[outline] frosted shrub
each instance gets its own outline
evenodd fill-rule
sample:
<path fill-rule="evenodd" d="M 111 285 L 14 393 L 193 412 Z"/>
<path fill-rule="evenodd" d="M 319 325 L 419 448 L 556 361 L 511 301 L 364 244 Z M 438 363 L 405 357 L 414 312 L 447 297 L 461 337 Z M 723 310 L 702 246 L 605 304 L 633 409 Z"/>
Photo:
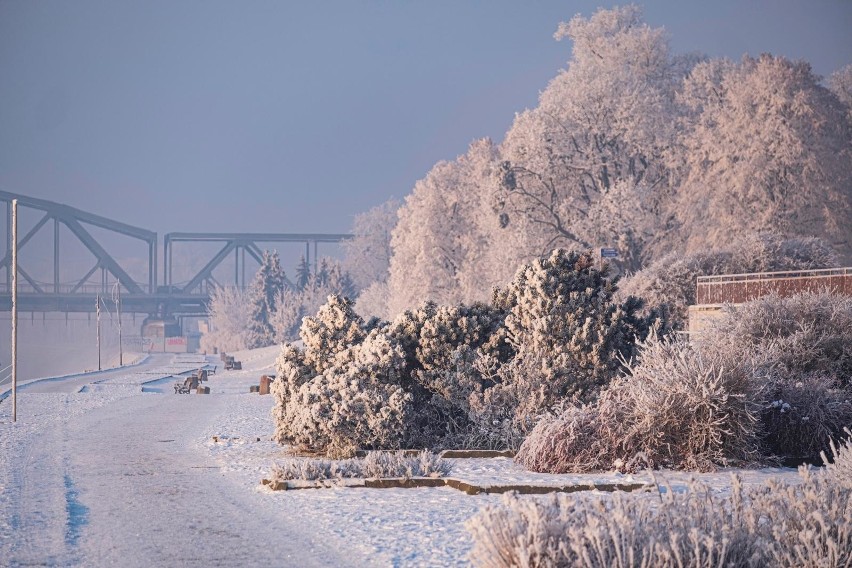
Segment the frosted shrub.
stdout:
<path fill-rule="evenodd" d="M 717 494 L 701 483 L 692 482 L 685 493 L 676 493 L 668 489 L 650 493 L 618 493 L 605 497 L 589 494 L 554 495 L 547 498 L 522 497 L 511 494 L 504 496 L 501 504 L 487 506 L 466 524 L 475 541 L 470 558 L 475 566 L 492 568 L 521 566 L 554 567 L 568 566 L 598 568 L 710 566 L 745 567 L 779 566 L 788 567 L 849 566 L 852 561 L 852 488 L 833 482 L 829 475 L 801 469 L 802 483 L 793 485 L 771 479 L 764 487 L 745 490 L 735 476 L 730 494 Z"/>
<path fill-rule="evenodd" d="M 363 476 L 376 478 L 387 477 L 401 477 L 405 478 L 418 477 L 442 477 L 447 475 L 451 468 L 449 462 L 441 458 L 436 454 L 425 450 L 412 457 L 402 452 L 368 452 L 362 463 Z"/>
<path fill-rule="evenodd" d="M 329 295 L 326 303 L 321 306 L 316 316 L 304 318 L 300 332 L 300 336 L 305 346 L 304 354 L 305 362 L 319 373 L 325 370 L 335 359 L 338 355 L 344 352 L 350 347 L 362 341 L 366 335 L 363 329 L 363 320 L 355 313 L 352 301 L 338 295 Z"/>
<path fill-rule="evenodd" d="M 506 313 L 501 309 L 483 304 L 449 307 L 426 303 L 418 309 L 402 313 L 387 328 L 387 334 L 405 350 L 408 373 L 403 382 L 413 398 L 414 414 L 410 426 L 409 443 L 415 446 L 431 446 L 464 445 L 470 430 L 470 398 L 482 385 L 475 363 L 482 356 L 493 353 L 496 357 L 506 359 L 508 350 L 502 325 Z"/>
<path fill-rule="evenodd" d="M 729 359 L 722 353 L 697 349 L 682 338 L 669 341 L 651 340 L 642 346 L 639 362 L 628 366 L 629 375 L 612 387 L 617 394 L 608 400 L 624 406 L 627 432 L 622 444 L 627 453 L 641 451 L 647 455 L 650 463 L 655 466 L 705 470 L 713 469 L 715 465 L 749 462 L 758 458 L 759 427 L 758 423 L 763 379 L 748 361 Z"/>
<path fill-rule="evenodd" d="M 517 350 L 516 360 L 529 360 L 532 365 L 518 365 L 516 369 L 525 374 L 534 368 L 540 376 L 540 385 L 547 385 L 553 396 L 546 403 L 552 404 L 567 396 L 576 395 L 589 400 L 616 375 L 622 358 L 630 359 L 634 354 L 636 341 L 646 337 L 655 318 L 643 319 L 635 316 L 642 303 L 632 296 L 622 303 L 614 302 L 615 282 L 607 279 L 608 272 L 596 270 L 596 260 L 591 253 L 578 253 L 557 249 L 546 258 L 535 261 L 519 270 L 513 281 L 503 293 L 510 308 L 506 320 L 507 337 Z"/>
<path fill-rule="evenodd" d="M 809 373 L 820 373 L 838 380 L 843 387 L 849 386 L 852 375 L 852 297 L 835 295 L 827 292 L 805 293 L 786 298 L 770 295 L 748 303 L 727 307 L 725 313 L 700 340 L 709 349 L 727 349 L 732 351 L 732 356 L 743 357 L 761 356 L 767 358 L 775 373 L 796 380 Z"/>
<path fill-rule="evenodd" d="M 821 375 L 806 375 L 799 380 L 784 378 L 772 382 L 761 416 L 762 428 L 764 432 L 764 451 L 771 455 L 802 457 L 814 462 L 820 453 L 828 450 L 830 440 L 841 435 L 845 426 L 852 424 L 852 393 L 838 389 L 835 380 Z"/>
<path fill-rule="evenodd" d="M 450 472 L 450 464 L 436 454 L 426 451 L 421 452 L 414 456 L 407 455 L 403 452 L 387 452 L 371 451 L 363 458 L 356 458 L 337 460 L 306 458 L 289 458 L 278 463 L 272 468 L 272 477 L 274 481 L 299 480 L 329 480 L 349 478 L 383 478 L 444 477 Z"/>
<path fill-rule="evenodd" d="M 449 368 L 454 362 L 456 350 L 462 346 L 475 350 L 487 343 L 495 336 L 505 320 L 505 313 L 498 309 L 484 304 L 474 304 L 470 306 L 437 306 L 431 314 L 424 320 L 419 332 L 419 340 L 415 351 L 418 362 L 426 370 Z"/>
<path fill-rule="evenodd" d="M 554 473 L 582 473 L 622 468 L 615 465 L 620 458 L 619 446 L 623 433 L 619 430 L 614 438 L 604 437 L 604 422 L 601 418 L 598 406 L 578 406 L 570 405 L 558 414 L 543 416 L 523 442 L 515 459 L 529 470 Z"/>
<path fill-rule="evenodd" d="M 495 293 L 493 303 L 446 307 L 430 303 L 403 313 L 389 323 L 374 321 L 366 325 L 346 298 L 331 295 L 315 316 L 304 318 L 300 333 L 305 350 L 285 349 L 279 361 L 279 378 L 275 384 L 277 439 L 282 442 L 344 456 L 357 448 L 436 447 L 455 446 L 516 448 L 541 414 L 571 395 L 590 399 L 614 377 L 619 359 L 633 357 L 636 340 L 648 334 L 651 319 L 634 317 L 640 303 L 632 298 L 622 303 L 613 302 L 614 283 L 596 269 L 593 255 L 556 250 L 549 257 L 522 268 L 511 285 Z"/>
<path fill-rule="evenodd" d="M 710 329 L 695 340 L 701 350 L 707 352 L 725 352 L 728 359 L 748 361 L 768 377 L 766 395 L 762 400 L 762 426 L 765 436 L 765 451 L 779 455 L 815 459 L 820 451 L 828 449 L 829 438 L 841 436 L 841 428 L 852 423 L 852 383 L 852 298 L 822 293 L 805 293 L 787 298 L 767 296 L 752 302 L 735 306 L 727 306 L 723 315 Z"/>
<path fill-rule="evenodd" d="M 714 352 L 700 352 L 684 340 L 664 340 L 652 339 L 641 345 L 638 363 L 628 365 L 629 375 L 612 383 L 595 405 L 588 407 L 569 406 L 558 416 L 542 420 L 520 448 L 515 459 L 529 469 L 555 473 L 609 469 L 635 469 L 644 464 L 635 462 L 634 457 L 641 453 L 647 466 L 710 471 L 717 466 L 758 460 L 761 381 L 754 377 L 755 370 L 746 362 L 732 361 Z"/>
<path fill-rule="evenodd" d="M 399 375 L 404 363 L 404 355 L 400 349 L 374 330 L 363 342 L 338 353 L 334 360 L 322 363 L 323 373 L 317 373 L 305 356 L 285 350 L 278 363 L 280 377 L 272 384 L 277 403 L 272 412 L 277 424 L 277 439 L 282 443 L 292 443 L 298 447 L 326 452 L 333 457 L 344 457 L 353 453 L 356 449 L 397 448 L 402 445 L 412 397 L 399 386 Z"/>

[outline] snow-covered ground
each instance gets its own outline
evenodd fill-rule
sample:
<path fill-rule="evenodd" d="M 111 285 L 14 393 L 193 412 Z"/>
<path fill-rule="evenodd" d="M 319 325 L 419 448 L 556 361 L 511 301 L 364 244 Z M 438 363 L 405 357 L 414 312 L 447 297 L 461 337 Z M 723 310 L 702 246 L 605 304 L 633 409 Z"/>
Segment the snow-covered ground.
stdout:
<path fill-rule="evenodd" d="M 36 392 L 35 385 L 19 392 L 18 423 L 11 424 L 9 399 L 0 404 L 0 558 L 3 564 L 162 566 L 254 565 L 333 566 L 463 566 L 472 543 L 463 524 L 485 504 L 499 500 L 499 495 L 467 495 L 453 488 L 389 489 L 339 488 L 274 492 L 259 483 L 286 451 L 270 440 L 272 397 L 248 393 L 262 374 L 271 372 L 278 347 L 232 354 L 244 364 L 242 371 L 219 371 L 208 380 L 212 395 L 175 395 L 172 385 L 185 372 L 206 363 L 222 365 L 216 357 L 156 355 L 131 368 L 84 378 L 40 382 L 40 389 L 55 392 Z M 451 476 L 480 485 L 517 484 L 552 484 L 649 481 L 648 475 L 549 475 L 526 472 L 506 458 L 453 460 Z M 769 476 L 797 477 L 793 469 L 740 472 L 747 484 L 760 484 Z M 731 471 L 699 476 L 720 492 L 728 488 Z M 668 472 L 665 477 L 675 490 L 684 485 L 690 475 Z"/>

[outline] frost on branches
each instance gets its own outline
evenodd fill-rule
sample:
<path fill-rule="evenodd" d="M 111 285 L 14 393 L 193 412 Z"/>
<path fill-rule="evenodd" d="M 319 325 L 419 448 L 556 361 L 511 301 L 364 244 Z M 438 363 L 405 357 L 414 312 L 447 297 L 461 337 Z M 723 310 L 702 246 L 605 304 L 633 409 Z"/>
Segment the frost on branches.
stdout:
<path fill-rule="evenodd" d="M 277 403 L 274 412 L 279 442 L 344 456 L 356 449 L 462 446 L 516 446 L 536 416 L 569 395 L 590 397 L 614 375 L 618 357 L 632 357 L 635 341 L 647 335 L 651 321 L 633 316 L 639 304 L 633 299 L 619 305 L 611 299 L 615 284 L 596 269 L 592 255 L 555 251 L 550 257 L 523 268 L 509 288 L 495 294 L 493 303 L 441 307 L 432 303 L 404 312 L 391 322 L 364 322 L 345 298 L 331 295 L 315 317 L 306 317 L 300 330 L 304 351 L 286 345 L 278 362 L 278 378 L 273 385 Z"/>
<path fill-rule="evenodd" d="M 272 317 L 277 308 L 277 302 L 287 285 L 286 276 L 280 264 L 280 260 L 277 251 L 266 251 L 263 254 L 262 262 L 249 291 L 250 308 L 246 333 L 246 347 L 251 349 L 275 344 L 275 330 L 271 322 Z"/>
<path fill-rule="evenodd" d="M 390 316 L 430 300 L 447 305 L 487 300 L 488 290 L 507 281 L 518 267 L 558 247 L 588 249 L 615 247 L 621 268 L 632 273 L 671 253 L 687 254 L 728 249 L 744 233 L 775 231 L 787 237 L 819 237 L 832 246 L 844 265 L 852 260 L 852 132 L 852 65 L 835 72 L 825 87 L 806 62 L 766 54 L 737 61 L 673 53 L 665 30 L 645 23 L 640 7 L 629 5 L 575 17 L 559 26 L 556 37 L 571 39 L 567 65 L 541 90 L 538 105 L 517 115 L 502 141 L 478 140 L 458 158 L 437 163 L 407 196 L 392 234 L 387 294 Z"/>
<path fill-rule="evenodd" d="M 729 308 L 714 328 L 689 342 L 682 339 L 661 341 L 655 338 L 641 345 L 637 360 L 627 366 L 627 375 L 611 382 L 591 405 L 567 404 L 555 415 L 542 418 L 524 442 L 515 459 L 535 471 L 570 472 L 635 469 L 644 466 L 708 470 L 721 466 L 777 462 L 777 458 L 818 459 L 820 452 L 828 450 L 830 440 L 842 436 L 843 428 L 852 422 L 852 388 L 849 384 L 852 342 L 852 298 L 810 293 L 786 298 L 769 297 Z"/>

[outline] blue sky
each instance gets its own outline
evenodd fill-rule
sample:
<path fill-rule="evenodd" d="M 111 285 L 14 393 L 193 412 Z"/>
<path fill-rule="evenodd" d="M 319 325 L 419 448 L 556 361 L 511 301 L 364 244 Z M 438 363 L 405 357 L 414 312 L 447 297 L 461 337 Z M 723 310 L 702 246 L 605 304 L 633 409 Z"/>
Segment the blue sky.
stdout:
<path fill-rule="evenodd" d="M 125 2 L 0 0 L 0 189 L 59 201 L 163 233 L 173 231 L 343 232 L 349 228 L 353 215 L 394 196 L 403 198 L 437 160 L 455 158 L 474 138 L 489 136 L 500 141 L 516 112 L 536 104 L 537 94 L 570 57 L 570 44 L 552 39 L 558 23 L 578 13 L 589 15 L 602 3 L 565 1 L 261 2 Z M 668 29 L 675 52 L 697 51 L 731 58 L 767 52 L 808 60 L 822 76 L 852 61 L 852 1 L 725 0 L 714 2 L 644 2 L 646 21 Z"/>

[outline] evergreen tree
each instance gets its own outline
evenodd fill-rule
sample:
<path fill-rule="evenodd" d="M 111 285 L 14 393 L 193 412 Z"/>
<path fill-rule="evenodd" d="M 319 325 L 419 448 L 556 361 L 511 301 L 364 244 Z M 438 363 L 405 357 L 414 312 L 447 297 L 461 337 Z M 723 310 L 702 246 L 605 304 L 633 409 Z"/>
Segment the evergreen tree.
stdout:
<path fill-rule="evenodd" d="M 251 309 L 246 343 L 248 348 L 256 348 L 272 345 L 275 341 L 275 332 L 271 319 L 277 308 L 277 301 L 286 286 L 286 276 L 280 264 L 280 260 L 277 251 L 265 251 L 263 257 L 261 265 L 255 277 L 249 292 Z"/>
<path fill-rule="evenodd" d="M 301 256 L 299 264 L 296 269 L 296 280 L 295 284 L 299 290 L 303 290 L 309 282 L 311 274 L 310 267 L 304 255 Z"/>

